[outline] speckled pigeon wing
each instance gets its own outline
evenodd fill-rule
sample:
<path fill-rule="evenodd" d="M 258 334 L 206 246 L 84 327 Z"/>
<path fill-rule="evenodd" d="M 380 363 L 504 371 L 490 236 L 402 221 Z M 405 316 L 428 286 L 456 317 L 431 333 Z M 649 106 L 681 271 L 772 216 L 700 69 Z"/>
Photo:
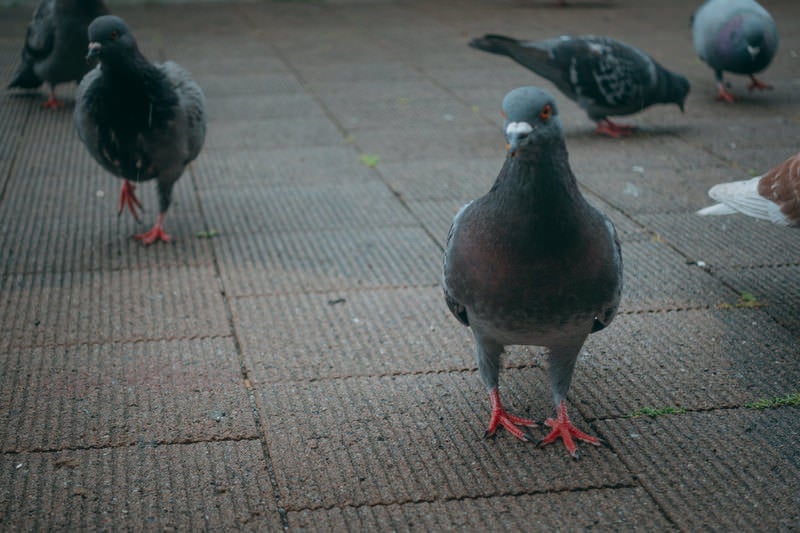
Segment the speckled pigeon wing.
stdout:
<path fill-rule="evenodd" d="M 587 108 L 598 107 L 610 109 L 623 108 L 632 103 L 642 104 L 646 95 L 656 83 L 656 66 L 649 57 L 638 51 L 621 43 L 599 38 L 575 38 L 567 40 L 563 40 L 553 52 L 558 63 L 568 64 L 569 82 L 578 102 Z"/>

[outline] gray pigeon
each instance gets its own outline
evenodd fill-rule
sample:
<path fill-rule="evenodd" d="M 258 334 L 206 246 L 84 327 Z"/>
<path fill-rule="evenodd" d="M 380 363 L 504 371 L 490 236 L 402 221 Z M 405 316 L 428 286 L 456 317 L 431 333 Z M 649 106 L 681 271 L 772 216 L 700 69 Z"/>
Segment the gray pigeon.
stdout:
<path fill-rule="evenodd" d="M 723 71 L 750 76 L 751 81 L 747 89 L 771 89 L 771 86 L 759 80 L 754 76 L 769 65 L 776 52 L 779 40 L 776 25 L 770 14 L 754 0 L 709 0 L 696 11 L 692 21 L 692 27 L 694 47 L 699 57 L 714 70 L 718 90 L 717 99 L 732 103 L 736 100 L 726 88 L 723 78 Z"/>
<path fill-rule="evenodd" d="M 50 95 L 44 106 L 50 108 L 63 107 L 63 103 L 55 98 L 55 88 L 57 84 L 73 81 L 79 82 L 90 69 L 85 60 L 85 53 L 87 46 L 87 27 L 93 19 L 109 12 L 102 0 L 42 0 L 36 10 L 28 27 L 22 52 L 22 62 L 7 88 L 36 89 L 46 82 L 50 85 Z"/>
<path fill-rule="evenodd" d="M 151 231 L 134 237 L 147 245 L 159 239 L 167 241 L 171 238 L 163 231 L 163 222 L 171 200 L 173 186 L 188 164 L 198 156 L 204 142 L 206 126 L 204 93 L 187 72 L 176 63 L 152 64 L 140 53 L 134 38 L 124 20 L 107 14 L 94 20 L 89 27 L 88 59 L 99 59 L 99 65 L 85 76 L 78 89 L 75 117 L 79 136 L 93 157 L 107 170 L 124 179 L 119 204 L 120 213 L 127 207 L 137 219 L 136 207 L 142 207 L 134 192 L 135 186 L 131 183 L 157 179 L 160 207 L 157 221 Z"/>
<path fill-rule="evenodd" d="M 607 117 L 633 114 L 655 104 L 677 104 L 682 110 L 690 88 L 689 82 L 684 76 L 668 71 L 641 50 L 611 38 L 602 36 L 565 36 L 539 41 L 522 41 L 499 35 L 487 35 L 472 40 L 469 44 L 474 48 L 500 55 L 505 55 L 553 83 L 565 95 L 586 111 L 590 119 L 598 123 L 596 132 L 614 137 L 629 135 L 635 129 L 630 126 L 614 123 Z"/>
<path fill-rule="evenodd" d="M 577 458 L 578 451 L 572 437 L 597 445 L 601 441 L 576 429 L 567 416 L 566 398 L 578 353 L 587 336 L 606 327 L 616 314 L 622 291 L 622 263 L 620 245 L 612 222 L 583 198 L 570 168 L 561 125 L 553 96 L 538 87 L 520 87 L 508 93 L 503 101 L 508 156 L 490 192 L 464 206 L 455 216 L 446 245 L 443 263 L 443 285 L 446 303 L 458 320 L 471 328 L 475 340 L 479 373 L 490 395 L 492 413 L 486 436 L 493 435 L 499 425 L 526 442 L 531 437 L 517 426 L 534 426 L 535 422 L 506 413 L 498 392 L 500 358 L 506 344 L 542 345 L 548 349 L 547 370 L 557 412 L 556 418 L 544 421 L 553 430 L 539 444 L 547 444 L 561 437 L 570 454 Z"/>
<path fill-rule="evenodd" d="M 708 191 L 710 197 L 720 203 L 699 210 L 698 215 L 723 215 L 739 213 L 756 218 L 767 220 L 778 225 L 799 227 L 800 223 L 800 153 L 797 153 L 764 174 L 750 179 L 717 184 Z"/>

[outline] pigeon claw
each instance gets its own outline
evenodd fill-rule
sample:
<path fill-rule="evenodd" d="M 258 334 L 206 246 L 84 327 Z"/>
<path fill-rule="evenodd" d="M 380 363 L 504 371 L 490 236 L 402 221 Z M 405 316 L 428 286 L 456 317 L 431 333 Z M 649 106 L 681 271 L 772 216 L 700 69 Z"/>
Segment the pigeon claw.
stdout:
<path fill-rule="evenodd" d="M 727 89 L 721 82 L 718 86 L 718 92 L 716 98 L 716 100 L 725 102 L 730 103 L 735 103 L 735 97 Z"/>
<path fill-rule="evenodd" d="M 484 438 L 488 438 L 493 437 L 499 427 L 504 427 L 510 433 L 517 438 L 525 442 L 532 442 L 532 437 L 517 426 L 530 427 L 536 427 L 537 424 L 532 420 L 509 414 L 503 407 L 500 401 L 499 394 L 495 387 L 490 393 L 490 398 L 492 406 L 492 412 L 488 428 L 484 434 Z"/>
<path fill-rule="evenodd" d="M 599 134 L 607 135 L 614 138 L 618 138 L 630 135 L 637 129 L 633 126 L 615 123 L 608 119 L 603 119 L 598 122 L 595 132 Z"/>
<path fill-rule="evenodd" d="M 748 91 L 752 92 L 752 91 L 756 89 L 761 90 L 772 90 L 773 86 L 759 80 L 754 76 L 750 75 L 751 82 L 748 85 Z"/>
<path fill-rule="evenodd" d="M 149 245 L 159 240 L 166 242 L 170 242 L 171 238 L 163 229 L 164 213 L 160 214 L 156 223 L 151 230 L 145 233 L 135 235 L 133 239 L 141 241 L 145 245 Z"/>
<path fill-rule="evenodd" d="M 121 189 L 119 203 L 118 215 L 120 215 L 126 207 L 138 222 L 139 219 L 136 208 L 142 209 L 142 205 L 135 194 L 135 185 L 125 179 Z"/>
<path fill-rule="evenodd" d="M 537 443 L 537 447 L 542 447 L 555 441 L 560 437 L 571 456 L 575 459 L 579 458 L 580 454 L 574 439 L 598 446 L 606 443 L 598 438 L 590 435 L 581 431 L 574 426 L 569 419 L 566 410 L 566 403 L 562 400 L 557 409 L 557 418 L 553 419 L 548 419 L 543 423 L 552 429 L 549 434 Z"/>
<path fill-rule="evenodd" d="M 51 93 L 47 101 L 42 104 L 42 107 L 46 109 L 59 109 L 63 108 L 65 104 L 61 101 L 57 100 L 54 93 Z"/>

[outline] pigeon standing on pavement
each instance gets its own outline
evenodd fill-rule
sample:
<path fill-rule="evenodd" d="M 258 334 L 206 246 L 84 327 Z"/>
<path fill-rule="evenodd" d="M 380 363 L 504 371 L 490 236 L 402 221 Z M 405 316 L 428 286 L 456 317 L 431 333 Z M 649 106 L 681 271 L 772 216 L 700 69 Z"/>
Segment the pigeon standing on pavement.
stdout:
<path fill-rule="evenodd" d="M 537 74 L 549 80 L 565 95 L 586 111 L 590 119 L 598 123 L 596 132 L 614 137 L 628 135 L 634 131 L 633 127 L 612 122 L 608 117 L 633 114 L 655 104 L 677 104 L 682 111 L 691 86 L 684 76 L 669 71 L 639 49 L 608 37 L 598 36 L 565 36 L 539 41 L 522 41 L 499 35 L 486 35 L 472 40 L 469 44 L 474 48 L 499 55 L 505 55 Z"/>
<path fill-rule="evenodd" d="M 205 139 L 206 121 L 204 94 L 189 73 L 176 63 L 152 64 L 140 53 L 133 35 L 122 19 L 109 15 L 97 18 L 89 27 L 88 59 L 99 59 L 99 65 L 87 74 L 79 86 L 75 114 L 79 136 L 93 157 L 107 170 L 124 179 L 119 202 L 119 214 L 127 207 L 138 220 L 136 208 L 142 206 L 134 193 L 135 187 L 132 183 L 156 179 L 160 206 L 157 222 L 150 231 L 134 237 L 146 244 L 171 238 L 163 230 L 164 219 L 171 200 L 173 187 L 187 165 L 198 156 Z"/>
<path fill-rule="evenodd" d="M 601 441 L 576 429 L 567 416 L 566 398 L 579 352 L 587 336 L 608 326 L 617 311 L 622 289 L 622 263 L 620 245 L 612 222 L 584 199 L 569 165 L 568 155 L 554 98 L 546 91 L 533 87 L 523 87 L 510 91 L 503 100 L 508 155 L 494 185 L 488 193 L 464 206 L 455 216 L 446 245 L 443 262 L 443 289 L 448 307 L 460 322 L 470 327 L 475 340 L 479 373 L 489 393 L 492 410 L 486 436 L 492 436 L 500 425 L 520 439 L 530 441 L 528 433 L 519 427 L 535 427 L 535 422 L 506 413 L 498 389 L 501 354 L 505 345 L 518 344 L 544 346 L 549 350 L 546 367 L 558 416 L 545 422 L 552 430 L 539 444 L 547 444 L 561 437 L 570 454 L 577 458 L 578 450 L 573 438 L 597 445 Z"/>
<path fill-rule="evenodd" d="M 776 53 L 779 39 L 776 25 L 770 13 L 754 0 L 708 0 L 694 14 L 692 21 L 693 43 L 698 56 L 714 70 L 718 90 L 717 99 L 731 103 L 736 100 L 726 88 L 723 78 L 723 71 L 750 76 L 749 88 L 750 92 L 755 89 L 763 90 L 773 88 L 756 78 L 755 74 L 760 72 L 768 66 Z"/>
<path fill-rule="evenodd" d="M 57 84 L 73 81 L 79 82 L 90 69 L 85 60 L 85 52 L 88 44 L 87 29 L 92 20 L 109 12 L 102 0 L 42 0 L 36 10 L 28 27 L 22 52 L 22 62 L 7 88 L 36 89 L 46 82 L 50 85 L 50 97 L 43 105 L 48 108 L 62 108 L 64 104 L 55 98 L 55 88 Z"/>
<path fill-rule="evenodd" d="M 699 215 L 724 215 L 740 213 L 753 217 L 770 221 L 776 224 L 786 226 L 800 226 L 800 153 L 797 153 L 762 175 L 751 179 L 718 184 L 712 187 L 708 193 L 711 198 L 719 203 L 700 210 Z"/>

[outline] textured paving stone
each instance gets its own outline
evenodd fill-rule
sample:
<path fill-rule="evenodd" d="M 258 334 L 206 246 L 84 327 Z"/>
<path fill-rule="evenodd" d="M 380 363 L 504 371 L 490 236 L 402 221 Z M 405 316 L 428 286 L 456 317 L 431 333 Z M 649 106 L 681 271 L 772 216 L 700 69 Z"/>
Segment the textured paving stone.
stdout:
<path fill-rule="evenodd" d="M 373 171 L 360 162 L 357 150 L 352 146 L 347 146 L 304 146 L 301 151 L 293 147 L 269 149 L 256 148 L 247 150 L 209 150 L 193 165 L 192 170 L 200 189 L 213 188 L 235 188 L 241 185 L 260 186 L 289 185 L 319 185 L 335 183 L 362 183 L 376 178 Z"/>
<path fill-rule="evenodd" d="M 688 258 L 698 261 L 703 261 L 713 269 L 723 267 L 743 267 L 773 265 L 800 264 L 800 242 L 791 236 L 795 234 L 790 229 L 773 225 L 765 221 L 756 220 L 738 215 L 715 217 L 701 217 L 688 213 L 635 216 L 636 220 L 655 231 L 667 242 L 685 254 Z"/>
<path fill-rule="evenodd" d="M 441 251 L 422 229 L 404 227 L 329 231 L 237 235 L 213 241 L 220 258 L 220 273 L 226 292 L 232 296 L 259 295 L 287 292 L 343 290 L 354 288 L 430 285 L 438 284 L 441 274 Z"/>
<path fill-rule="evenodd" d="M 334 505 L 359 506 L 440 499 L 449 500 L 632 484 L 632 479 L 609 450 L 587 446 L 581 462 L 575 462 L 560 444 L 539 450 L 502 432 L 494 439 L 486 440 L 481 437 L 489 415 L 489 402 L 475 372 L 463 374 L 428 374 L 280 383 L 259 388 L 259 402 L 264 418 L 264 429 L 272 451 L 277 482 L 288 511 L 324 508 Z M 511 409 L 519 402 L 520 384 L 514 382 L 515 374 L 544 374 L 538 369 L 505 372 L 505 400 Z M 550 395 L 542 378 L 524 382 L 537 388 L 537 401 L 543 400 L 542 410 L 550 416 Z M 576 411 L 573 420 L 580 426 L 585 425 Z"/>
<path fill-rule="evenodd" d="M 581 408 L 587 417 L 594 418 L 625 416 L 644 408 L 678 407 L 705 410 L 740 406 L 763 397 L 782 396 L 796 392 L 800 377 L 800 370 L 796 363 L 796 351 L 784 348 L 793 342 L 792 337 L 763 311 L 764 310 L 700 310 L 651 314 L 619 315 L 608 329 L 589 337 L 576 368 L 572 393 L 581 391 Z"/>
<path fill-rule="evenodd" d="M 625 488 L 539 494 L 522 494 L 509 496 L 355 507 L 337 507 L 330 509 L 308 510 L 288 513 L 290 528 L 317 529 L 323 524 L 325 530 L 439 531 L 488 530 L 528 530 L 534 521 L 538 529 L 591 529 L 599 527 L 624 530 L 641 529 L 666 531 L 671 529 L 669 521 L 659 513 L 650 498 L 641 488 Z"/>
<path fill-rule="evenodd" d="M 259 440 L 160 446 L 138 446 L 89 450 L 68 450 L 52 453 L 13 454 L 0 456 L 0 522 L 5 528 L 22 530 L 203 529 L 225 530 L 232 529 L 274 530 L 281 529 L 281 518 L 275 506 Z"/>
<path fill-rule="evenodd" d="M 5 334 L 0 342 L 0 351 L 31 346 L 184 337 L 195 337 L 200 332 L 207 336 L 230 334 L 217 279 L 211 268 L 172 267 L 158 270 L 137 270 L 20 275 L 2 278 L 0 321 L 4 324 Z"/>
<path fill-rule="evenodd" d="M 149 229 L 155 221 L 158 203 L 155 183 L 148 183 L 137 186 L 137 193 L 146 210 L 140 214 L 141 222 L 137 222 L 128 212 L 118 215 L 118 194 L 122 182 L 108 174 L 92 174 L 75 183 L 66 182 L 55 176 L 37 180 L 11 180 L 5 198 L 13 205 L 27 205 L 30 210 L 27 216 L 21 217 L 13 210 L 0 210 L 0 273 L 12 274 L 130 268 L 160 268 L 179 265 L 209 265 L 213 259 L 209 241 L 197 237 L 206 227 L 197 199 L 193 193 L 191 179 L 186 176 L 175 186 L 173 201 L 167 216 L 165 227 L 173 241 L 146 248 L 131 237 Z"/>
<path fill-rule="evenodd" d="M 417 223 L 407 209 L 398 202 L 394 194 L 383 184 L 375 180 L 368 183 L 339 183 L 309 186 L 240 187 L 235 190 L 215 189 L 200 193 L 200 199 L 209 218 L 215 221 L 215 226 L 226 233 L 266 233 L 332 230 L 369 227 L 376 228 L 405 225 L 414 227 Z"/>
<path fill-rule="evenodd" d="M 715 272 L 716 276 L 742 294 L 749 293 L 755 297 L 755 305 L 759 306 L 777 322 L 785 327 L 796 336 L 800 336 L 800 316 L 797 312 L 796 303 L 800 298 L 800 287 L 797 281 L 800 277 L 800 265 L 756 268 L 732 269 L 721 269 Z"/>
<path fill-rule="evenodd" d="M 797 460 L 796 447 L 788 444 L 798 436 L 798 408 L 784 408 L 761 412 L 738 410 L 619 420 L 603 422 L 598 425 L 649 493 L 666 512 L 670 520 L 683 530 L 715 529 L 726 530 L 773 530 L 792 531 L 800 521 L 800 471 Z"/>
<path fill-rule="evenodd" d="M 256 382 L 278 382 L 286 380 L 310 380 L 336 377 L 437 371 L 475 367 L 472 335 L 448 311 L 440 287 L 402 289 L 277 295 L 266 297 L 237 298 L 233 302 L 233 316 L 237 334 L 250 372 Z"/>
<path fill-rule="evenodd" d="M 686 259 L 663 243 L 651 241 L 640 241 L 622 243 L 624 277 L 623 298 L 619 308 L 621 312 L 671 310 L 704 307 L 735 300 L 735 294 L 695 264 L 688 264 Z"/>
<path fill-rule="evenodd" d="M 0 446 L 4 452 L 17 452 L 132 445 L 145 445 L 206 440 L 253 438 L 257 436 L 233 344 L 230 338 L 79 345 L 70 347 L 18 349 L 2 355 L 3 374 L 17 376 L 0 393 L 4 407 L 0 417 Z"/>

